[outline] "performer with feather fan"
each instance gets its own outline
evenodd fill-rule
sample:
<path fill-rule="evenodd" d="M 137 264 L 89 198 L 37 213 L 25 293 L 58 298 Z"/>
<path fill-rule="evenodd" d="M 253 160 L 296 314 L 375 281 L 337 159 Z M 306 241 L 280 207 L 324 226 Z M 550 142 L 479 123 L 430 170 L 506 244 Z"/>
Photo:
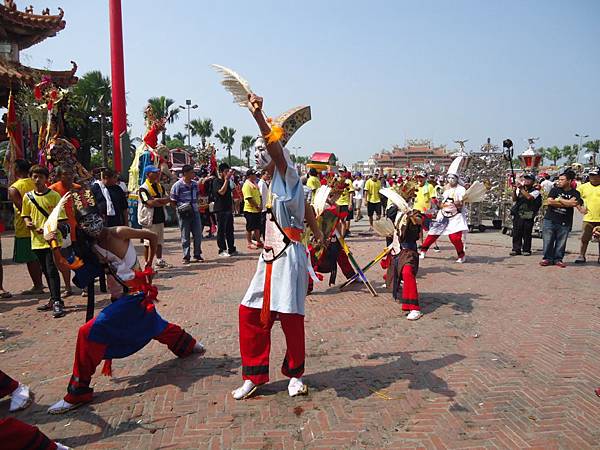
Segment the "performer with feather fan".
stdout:
<path fill-rule="evenodd" d="M 107 269 L 109 276 L 109 286 L 113 302 L 79 329 L 76 346 L 73 374 L 69 382 L 66 396 L 48 409 L 50 414 L 61 414 L 92 400 L 93 390 L 90 386 L 91 378 L 100 362 L 106 359 L 102 374 L 111 375 L 110 360 L 114 358 L 124 358 L 140 350 L 153 339 L 167 345 L 172 352 L 180 357 L 187 357 L 193 352 L 203 354 L 206 349 L 178 325 L 166 321 L 157 313 L 154 303 L 157 299 L 157 288 L 151 284 L 152 264 L 157 249 L 157 234 L 147 229 L 140 230 L 122 226 L 108 228 L 104 226 L 102 218 L 96 208 L 93 196 L 89 190 L 72 193 L 80 235 L 71 255 L 65 260 L 59 250 L 55 249 L 55 257 L 60 264 L 75 270 L 74 283 L 82 289 L 103 270 L 102 265 Z M 149 255 L 144 270 L 140 270 L 133 242 L 136 238 L 150 241 Z"/>
<path fill-rule="evenodd" d="M 243 385 L 231 393 L 235 399 L 245 399 L 254 393 L 257 387 L 269 381 L 269 360 L 271 329 L 275 320 L 280 320 L 286 338 L 287 350 L 281 372 L 290 378 L 288 392 L 290 396 L 304 395 L 309 392 L 302 379 L 305 363 L 304 318 L 304 306 L 308 282 L 308 256 L 301 239 L 305 217 L 318 240 L 322 240 L 322 235 L 316 224 L 313 211 L 305 202 L 300 178 L 290 158 L 289 151 L 281 145 L 280 138 L 269 125 L 262 113 L 262 99 L 251 93 L 249 100 L 249 107 L 265 139 L 259 138 L 256 143 L 255 160 L 258 169 L 266 169 L 272 176 L 267 203 L 267 214 L 264 249 L 258 263 L 257 270 L 239 308 L 240 348 L 242 359 L 242 369 Z"/>
<path fill-rule="evenodd" d="M 465 260 L 465 256 L 463 240 L 463 232 L 468 231 L 468 226 L 465 211 L 463 207 L 466 190 L 463 186 L 459 184 L 459 168 L 464 161 L 464 157 L 460 156 L 453 161 L 448 170 L 447 177 L 447 185 L 442 197 L 440 208 L 435 221 L 433 221 L 428 234 L 421 248 L 420 258 L 423 259 L 430 246 L 442 235 L 447 235 L 454 246 L 456 250 L 458 258 L 456 262 L 462 264 Z"/>

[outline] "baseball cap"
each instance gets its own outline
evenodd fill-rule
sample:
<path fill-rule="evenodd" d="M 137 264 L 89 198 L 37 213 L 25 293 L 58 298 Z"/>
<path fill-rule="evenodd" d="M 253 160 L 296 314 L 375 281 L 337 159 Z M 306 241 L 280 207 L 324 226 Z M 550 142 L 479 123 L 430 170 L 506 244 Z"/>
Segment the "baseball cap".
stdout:
<path fill-rule="evenodd" d="M 248 169 L 246 172 L 246 177 L 249 177 L 253 175 L 257 175 L 256 171 L 253 169 Z"/>
<path fill-rule="evenodd" d="M 600 175 L 600 166 L 598 167 L 594 167 L 590 169 L 589 174 L 590 175 L 595 176 Z"/>
<path fill-rule="evenodd" d="M 144 167 L 144 176 L 147 176 L 148 173 L 153 173 L 160 172 L 160 170 L 158 167 L 151 165 Z"/>

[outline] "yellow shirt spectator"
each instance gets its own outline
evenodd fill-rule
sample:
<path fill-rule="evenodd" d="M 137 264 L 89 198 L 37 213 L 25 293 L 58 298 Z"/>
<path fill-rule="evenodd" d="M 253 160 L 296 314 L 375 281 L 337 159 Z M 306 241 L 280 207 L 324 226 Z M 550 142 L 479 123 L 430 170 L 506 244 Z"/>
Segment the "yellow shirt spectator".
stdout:
<path fill-rule="evenodd" d="M 14 222 L 15 238 L 30 238 L 31 234 L 29 229 L 26 226 L 20 211 L 18 210 L 16 205 L 13 204 L 14 214 Z M 22 201 L 24 198 L 26 193 L 35 189 L 35 184 L 31 178 L 27 177 L 28 178 L 22 178 L 14 182 L 11 187 L 17 190 L 20 194 Z"/>
<path fill-rule="evenodd" d="M 416 196 L 413 208 L 421 212 L 425 212 L 431 208 L 431 200 L 436 197 L 436 190 L 434 186 L 427 182 L 422 186 L 420 186 L 416 193 Z"/>
<path fill-rule="evenodd" d="M 337 205 L 342 206 L 349 206 L 350 202 L 350 194 L 354 192 L 352 181 L 346 178 L 344 182 L 346 186 L 342 192 L 342 193 L 336 202 Z"/>
<path fill-rule="evenodd" d="M 316 176 L 309 176 L 307 180 L 307 186 L 311 189 L 314 198 L 314 195 L 315 191 L 321 187 L 321 183 L 318 177 Z"/>
<path fill-rule="evenodd" d="M 21 213 L 21 217 L 29 217 L 37 229 L 41 229 L 45 223 L 47 218 L 30 200 L 27 194 L 23 196 L 23 205 Z M 59 202 L 61 198 L 60 194 L 52 190 L 48 189 L 44 194 L 40 194 L 30 191 L 39 206 L 44 209 L 47 214 L 50 214 L 54 208 Z M 31 246 L 32 250 L 50 248 L 49 243 L 44 239 L 43 234 L 34 230 L 30 230 L 31 236 Z M 66 220 L 67 217 L 63 209 L 59 216 L 59 220 Z M 62 242 L 60 233 L 57 233 L 57 241 L 60 246 Z"/>
<path fill-rule="evenodd" d="M 381 180 L 377 179 L 369 178 L 365 184 L 366 198 L 368 203 L 381 203 L 381 198 L 379 192 L 382 186 Z"/>
<path fill-rule="evenodd" d="M 242 187 L 242 192 L 244 200 L 244 212 L 257 213 L 261 213 L 261 196 L 259 188 L 253 183 L 249 180 L 246 180 Z M 256 207 L 252 205 L 246 200 L 253 199 L 255 204 L 257 205 Z"/>
<path fill-rule="evenodd" d="M 588 182 L 581 185 L 577 188 L 584 202 L 584 206 L 586 207 L 588 212 L 584 215 L 583 220 L 587 222 L 600 222 L 600 185 L 595 186 Z"/>

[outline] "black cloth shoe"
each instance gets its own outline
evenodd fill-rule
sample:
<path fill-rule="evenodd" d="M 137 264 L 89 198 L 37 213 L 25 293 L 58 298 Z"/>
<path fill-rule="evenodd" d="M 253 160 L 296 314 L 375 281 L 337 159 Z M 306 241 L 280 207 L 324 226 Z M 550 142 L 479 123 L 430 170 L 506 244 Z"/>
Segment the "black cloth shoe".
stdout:
<path fill-rule="evenodd" d="M 532 253 L 529 251 L 525 251 L 521 254 L 524 256 L 531 256 Z"/>
<path fill-rule="evenodd" d="M 64 317 L 66 315 L 63 304 L 59 302 L 55 302 L 53 306 L 53 317 L 56 318 Z"/>
<path fill-rule="evenodd" d="M 41 305 L 36 308 L 39 311 L 49 311 L 53 309 L 53 302 L 50 300 L 48 303 Z"/>
<path fill-rule="evenodd" d="M 521 251 L 517 251 L 513 250 L 514 251 L 511 251 L 509 255 L 512 256 L 514 256 L 521 255 Z"/>

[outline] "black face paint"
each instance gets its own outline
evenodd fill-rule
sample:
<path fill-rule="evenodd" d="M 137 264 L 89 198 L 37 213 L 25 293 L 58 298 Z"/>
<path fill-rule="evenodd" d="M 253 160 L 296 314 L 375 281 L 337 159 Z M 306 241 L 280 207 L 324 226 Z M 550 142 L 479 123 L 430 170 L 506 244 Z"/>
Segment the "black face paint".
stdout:
<path fill-rule="evenodd" d="M 99 236 L 99 235 L 104 228 L 104 220 L 100 215 L 96 213 L 92 213 L 87 215 L 81 220 L 79 224 L 81 228 L 84 232 L 90 236 L 95 237 Z"/>

